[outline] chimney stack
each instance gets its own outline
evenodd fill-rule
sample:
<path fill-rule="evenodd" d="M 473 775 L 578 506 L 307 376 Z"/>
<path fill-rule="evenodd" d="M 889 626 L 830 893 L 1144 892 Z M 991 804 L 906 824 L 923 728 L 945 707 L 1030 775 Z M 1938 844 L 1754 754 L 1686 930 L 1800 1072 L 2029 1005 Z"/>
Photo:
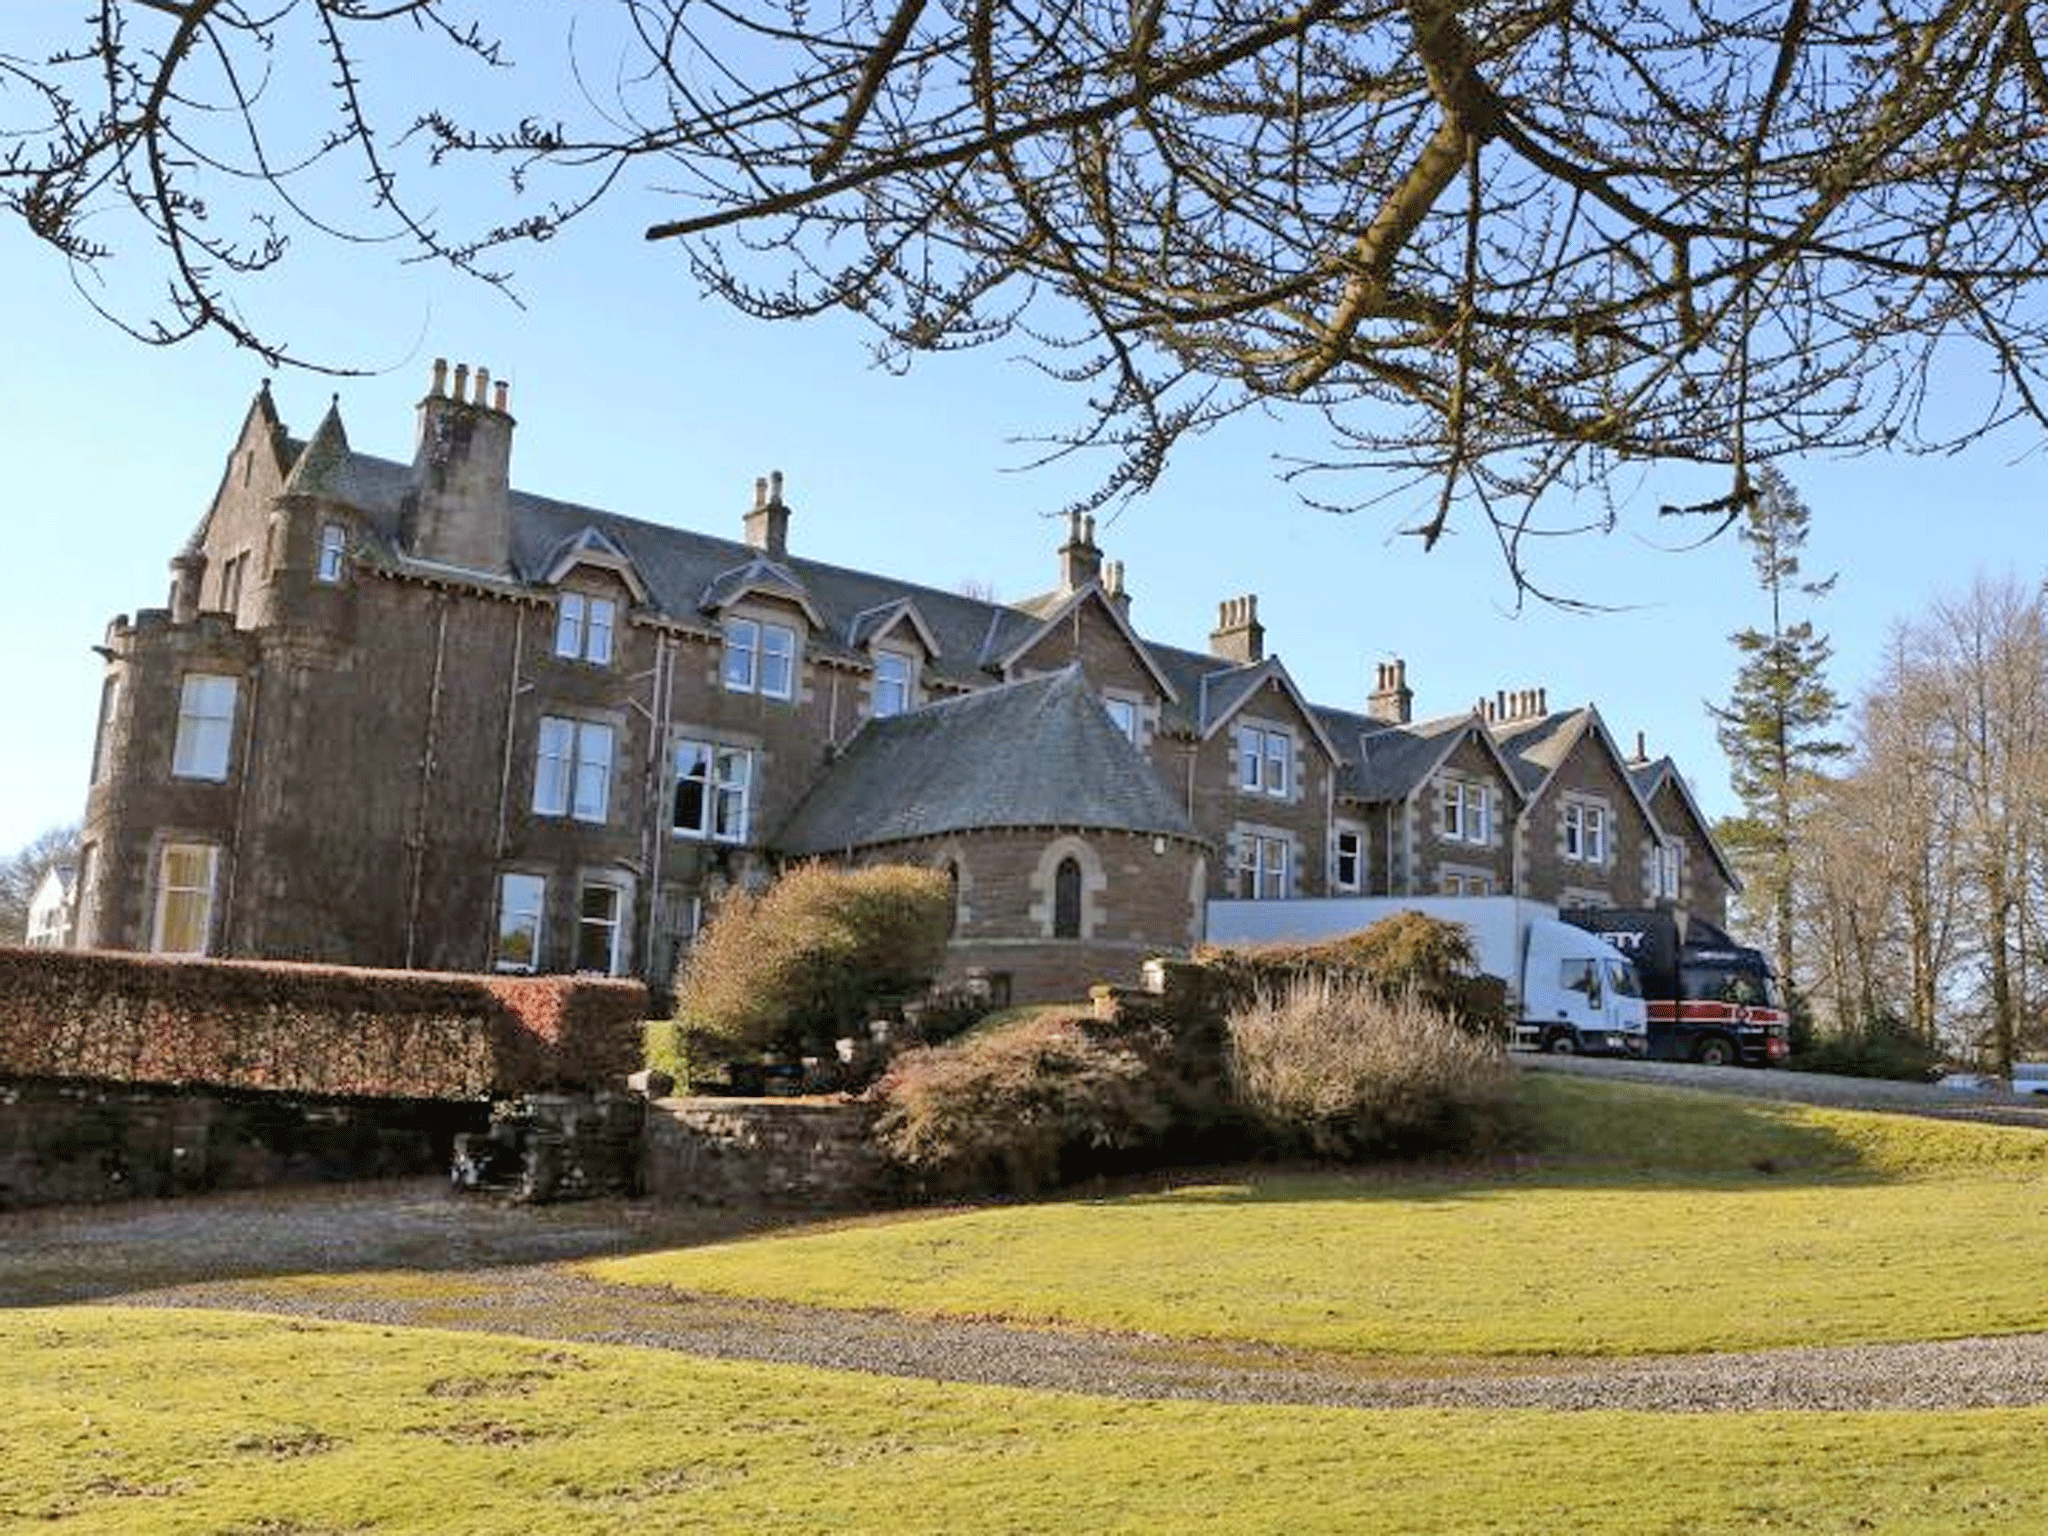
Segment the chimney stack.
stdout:
<path fill-rule="evenodd" d="M 1125 585 L 1123 561 L 1119 560 L 1107 560 L 1103 567 L 1103 584 L 1105 592 L 1116 606 L 1119 613 L 1127 619 L 1130 611 L 1131 597 Z"/>
<path fill-rule="evenodd" d="M 1094 540 L 1094 517 L 1075 512 L 1069 514 L 1069 532 L 1067 540 L 1058 551 L 1060 562 L 1060 595 L 1069 595 L 1100 579 L 1102 555 Z"/>
<path fill-rule="evenodd" d="M 1263 659 L 1263 628 L 1256 615 L 1256 595 L 1248 594 L 1220 602 L 1218 626 L 1210 635 L 1210 651 L 1212 655 L 1239 665 L 1250 665 Z"/>
<path fill-rule="evenodd" d="M 1366 714 L 1369 719 L 1386 724 L 1405 725 L 1411 722 L 1413 695 L 1405 680 L 1405 660 L 1400 658 L 1378 664 L 1375 690 L 1368 697 Z"/>
<path fill-rule="evenodd" d="M 783 498 L 783 475 L 779 469 L 764 477 L 756 479 L 754 504 L 743 519 L 744 543 L 775 560 L 785 559 L 787 552 L 787 539 L 790 510 Z"/>
<path fill-rule="evenodd" d="M 472 396 L 468 364 L 455 365 L 451 390 L 447 360 L 438 358 L 433 361 L 428 394 L 419 404 L 415 459 L 401 517 L 403 545 L 415 557 L 484 573 L 501 574 L 510 569 L 509 463 L 514 422 L 507 411 L 509 391 L 501 381 L 492 395 L 488 369 L 477 367 Z"/>

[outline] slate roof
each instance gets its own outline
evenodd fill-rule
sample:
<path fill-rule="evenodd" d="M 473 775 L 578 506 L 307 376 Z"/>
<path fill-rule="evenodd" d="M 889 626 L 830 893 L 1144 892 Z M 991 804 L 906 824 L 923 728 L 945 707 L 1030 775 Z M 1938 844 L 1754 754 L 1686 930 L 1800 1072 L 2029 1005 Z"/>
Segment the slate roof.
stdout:
<path fill-rule="evenodd" d="M 1505 724 L 1495 729 L 1493 735 L 1502 752 L 1514 768 L 1525 796 L 1536 792 L 1568 755 L 1582 730 L 1592 723 L 1591 710 L 1584 707 Z"/>
<path fill-rule="evenodd" d="M 806 646 L 815 655 L 865 666 L 867 640 L 908 603 L 938 649 L 925 668 L 925 680 L 942 691 L 974 693 L 942 707 L 974 704 L 1005 715 L 1000 727 L 985 726 L 974 708 L 934 726 L 929 709 L 866 726 L 855 741 L 861 755 L 902 751 L 925 763 L 937 749 L 912 746 L 923 734 L 983 742 L 1025 727 L 1051 734 L 1038 744 L 1045 750 L 1083 751 L 1094 736 L 1118 744 L 1122 759 L 1145 766 L 1080 684 L 1090 707 L 1061 742 L 1006 689 L 990 689 L 1001 669 L 1074 595 L 1056 592 L 1008 605 L 790 555 L 774 561 L 746 543 L 515 490 L 511 491 L 513 579 L 543 585 L 565 549 L 580 543 L 611 547 L 646 581 L 646 610 L 671 623 L 712 630 L 718 604 L 755 581 L 765 591 L 786 583 L 817 616 Z M 1310 705 L 1310 718 L 1340 757 L 1338 793 L 1365 802 L 1403 799 L 1423 785 L 1476 717 L 1473 712 L 1397 726 L 1344 710 Z M 252 407 L 270 425 L 296 490 L 314 492 L 357 509 L 394 567 L 408 564 L 399 546 L 400 514 L 413 474 L 409 465 L 357 452 L 349 445 L 337 410 L 330 409 L 309 443 L 288 439 L 264 391 Z M 977 751 L 973 774 L 954 761 L 933 778 L 929 793 L 973 783 L 1005 762 L 1019 770 L 1015 782 L 990 786 L 1013 813 L 1074 825 L 1146 823 L 1141 829 L 1189 834 L 1186 818 L 1147 771 L 1157 804 L 1118 782 L 1103 786 L 1101 804 L 1075 799 L 1076 786 L 1033 771 L 1030 750 Z M 1137 637 L 1172 696 L 1162 698 L 1159 725 L 1167 733 L 1199 737 L 1278 670 L 1277 657 L 1249 666 Z M 1584 707 L 1488 731 L 1526 798 L 1548 778 L 1594 715 Z M 927 825 L 954 815 L 962 825 L 991 825 L 987 806 L 943 811 L 935 801 L 902 810 L 900 821 Z M 838 846 L 861 797 L 850 795 L 822 846 Z M 856 782 L 864 771 L 833 773 L 818 788 Z M 1052 796 L 1066 809 L 1032 800 L 1026 791 Z M 1647 808 L 1649 789 L 1635 781 Z"/>
<path fill-rule="evenodd" d="M 865 722 L 776 835 L 770 845 L 790 854 L 816 854 L 958 832 L 1005 827 L 1066 827 L 1195 838 L 1194 828 L 1142 754 L 1113 723 L 1077 666 Z"/>

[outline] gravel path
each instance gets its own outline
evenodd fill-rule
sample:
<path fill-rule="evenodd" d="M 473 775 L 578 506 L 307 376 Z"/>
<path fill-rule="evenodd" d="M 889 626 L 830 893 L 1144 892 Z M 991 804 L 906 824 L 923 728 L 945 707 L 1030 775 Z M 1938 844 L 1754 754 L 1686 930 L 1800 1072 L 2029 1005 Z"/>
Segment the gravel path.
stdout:
<path fill-rule="evenodd" d="M 767 1226 L 759 1217 L 608 1202 L 534 1210 L 450 1195 L 439 1185 L 419 1182 L 0 1215 L 0 1305 L 96 1300 L 132 1305 L 233 1308 L 391 1325 L 416 1325 L 665 1349 L 706 1357 L 771 1361 L 899 1376 L 1122 1396 L 1363 1407 L 1423 1406 L 1688 1411 L 1987 1407 L 2048 1404 L 2048 1334 L 1900 1345 L 1788 1349 L 1706 1356 L 1521 1361 L 1367 1358 L 1265 1347 L 757 1303 L 601 1284 L 570 1267 L 575 1258 L 722 1239 Z M 374 1271 L 411 1270 L 394 1281 Z M 317 1287 L 291 1277 L 318 1274 Z"/>

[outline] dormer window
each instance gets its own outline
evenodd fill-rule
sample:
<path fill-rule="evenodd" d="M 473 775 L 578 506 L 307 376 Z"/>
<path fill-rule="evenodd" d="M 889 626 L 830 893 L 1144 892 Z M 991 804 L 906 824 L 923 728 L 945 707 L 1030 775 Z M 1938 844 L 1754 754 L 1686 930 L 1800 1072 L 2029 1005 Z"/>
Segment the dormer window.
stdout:
<path fill-rule="evenodd" d="M 872 712 L 878 718 L 902 713 L 910 708 L 913 673 L 912 659 L 900 652 L 882 651 L 875 655 Z"/>
<path fill-rule="evenodd" d="M 561 596 L 554 650 L 557 656 L 588 661 L 595 665 L 608 665 L 612 658 L 617 605 L 611 600 L 566 591 Z"/>
<path fill-rule="evenodd" d="M 724 681 L 727 691 L 758 694 L 784 700 L 792 697 L 797 641 L 796 631 L 786 625 L 735 617 L 727 620 L 724 627 L 725 660 Z"/>

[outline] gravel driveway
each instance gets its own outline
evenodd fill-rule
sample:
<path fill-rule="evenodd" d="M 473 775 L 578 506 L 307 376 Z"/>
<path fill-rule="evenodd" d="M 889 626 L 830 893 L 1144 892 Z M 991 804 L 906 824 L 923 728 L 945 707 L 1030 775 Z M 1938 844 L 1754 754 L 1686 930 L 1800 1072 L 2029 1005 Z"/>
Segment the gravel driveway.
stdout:
<path fill-rule="evenodd" d="M 440 1182 L 417 1182 L 206 1197 L 0 1216 L 0 1304 L 25 1307 L 70 1301 L 251 1310 L 393 1325 L 417 1325 L 672 1350 L 707 1357 L 771 1361 L 901 1376 L 1124 1396 L 1363 1407 L 1465 1406 L 1686 1411 L 1983 1407 L 2048 1404 L 2048 1334 L 1928 1343 L 1617 1360 L 1545 1359 L 1525 1361 L 1364 1358 L 1274 1348 L 755 1303 L 597 1283 L 572 1267 L 576 1258 L 733 1238 L 771 1225 L 759 1216 L 612 1201 L 534 1209 L 450 1194 Z M 306 1273 L 323 1277 L 315 1287 L 291 1279 Z"/>

